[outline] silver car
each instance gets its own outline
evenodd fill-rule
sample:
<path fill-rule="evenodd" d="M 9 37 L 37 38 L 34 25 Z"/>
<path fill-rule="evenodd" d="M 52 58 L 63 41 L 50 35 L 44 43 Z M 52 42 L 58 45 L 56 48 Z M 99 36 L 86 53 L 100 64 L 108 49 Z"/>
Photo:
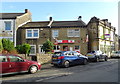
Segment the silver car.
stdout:
<path fill-rule="evenodd" d="M 120 56 L 120 51 L 113 51 L 111 54 L 111 58 L 119 58 Z"/>
<path fill-rule="evenodd" d="M 102 61 L 107 61 L 108 60 L 108 56 L 104 53 L 101 51 L 93 51 L 89 53 L 86 55 L 88 57 L 89 61 L 97 61 L 95 62 Z"/>

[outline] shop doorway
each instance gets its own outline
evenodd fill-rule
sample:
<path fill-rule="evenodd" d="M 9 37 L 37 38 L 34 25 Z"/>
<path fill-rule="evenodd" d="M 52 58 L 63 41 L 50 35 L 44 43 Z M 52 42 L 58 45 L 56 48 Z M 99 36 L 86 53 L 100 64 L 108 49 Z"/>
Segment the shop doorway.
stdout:
<path fill-rule="evenodd" d="M 69 50 L 67 45 L 63 46 L 63 51 L 68 51 Z"/>

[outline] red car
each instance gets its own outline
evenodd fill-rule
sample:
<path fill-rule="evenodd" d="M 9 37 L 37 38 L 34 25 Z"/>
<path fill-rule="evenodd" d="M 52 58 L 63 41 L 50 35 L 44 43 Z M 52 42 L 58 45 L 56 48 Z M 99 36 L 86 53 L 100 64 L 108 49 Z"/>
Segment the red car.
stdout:
<path fill-rule="evenodd" d="M 22 57 L 15 55 L 2 55 L 1 53 L 0 58 L 0 74 L 3 75 L 1 74 L 5 75 L 3 74 L 9 74 L 21 72 L 27 72 L 25 71 L 32 73 L 34 73 L 41 69 L 41 64 L 35 61 L 30 61 L 22 58 Z"/>

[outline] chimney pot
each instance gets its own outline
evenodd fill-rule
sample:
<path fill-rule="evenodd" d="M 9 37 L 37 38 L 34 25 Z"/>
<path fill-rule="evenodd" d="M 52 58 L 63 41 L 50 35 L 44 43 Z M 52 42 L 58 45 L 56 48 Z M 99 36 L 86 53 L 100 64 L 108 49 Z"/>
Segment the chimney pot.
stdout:
<path fill-rule="evenodd" d="M 25 13 L 28 13 L 30 11 L 27 9 L 25 9 Z"/>
<path fill-rule="evenodd" d="M 49 20 L 52 21 L 52 17 L 50 17 Z"/>
<path fill-rule="evenodd" d="M 81 20 L 82 16 L 80 16 L 79 15 L 78 20 Z"/>

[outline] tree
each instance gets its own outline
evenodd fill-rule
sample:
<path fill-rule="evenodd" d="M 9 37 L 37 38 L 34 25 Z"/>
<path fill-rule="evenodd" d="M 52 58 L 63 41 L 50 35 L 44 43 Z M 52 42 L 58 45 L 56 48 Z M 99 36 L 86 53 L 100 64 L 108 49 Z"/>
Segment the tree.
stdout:
<path fill-rule="evenodd" d="M 16 47 L 17 51 L 21 54 L 25 54 L 25 59 L 26 57 L 30 52 L 30 48 L 31 48 L 29 44 L 25 43 L 26 44 L 18 45 Z"/>
<path fill-rule="evenodd" d="M 0 40 L 0 53 L 1 53 L 3 49 L 2 40 Z"/>
<path fill-rule="evenodd" d="M 48 39 L 47 40 L 43 45 L 42 47 L 43 51 L 47 52 L 51 52 L 53 50 L 53 46 L 54 46 L 52 42 Z"/>
<path fill-rule="evenodd" d="M 2 41 L 3 49 L 7 51 L 8 52 L 13 51 L 11 50 L 15 50 L 13 42 L 12 42 L 8 39 L 4 39 L 3 37 Z"/>

